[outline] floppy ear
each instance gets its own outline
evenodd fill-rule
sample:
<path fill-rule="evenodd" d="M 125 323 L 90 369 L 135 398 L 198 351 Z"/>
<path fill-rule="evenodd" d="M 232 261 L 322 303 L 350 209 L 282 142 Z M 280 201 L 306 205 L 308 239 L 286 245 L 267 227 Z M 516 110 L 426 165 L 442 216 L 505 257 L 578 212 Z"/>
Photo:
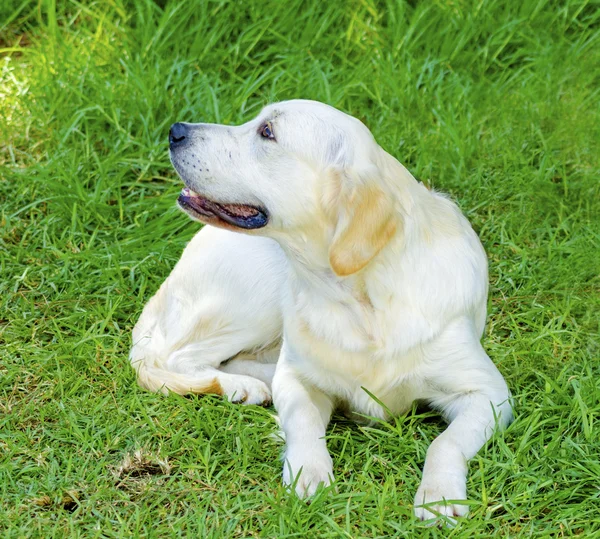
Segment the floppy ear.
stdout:
<path fill-rule="evenodd" d="M 374 179 L 369 180 L 345 189 L 343 187 L 338 200 L 338 220 L 333 239 L 329 249 L 329 261 L 332 269 L 339 276 L 346 276 L 356 273 L 367 265 L 382 249 L 402 226 L 401 215 L 395 211 L 393 200 L 379 187 Z"/>

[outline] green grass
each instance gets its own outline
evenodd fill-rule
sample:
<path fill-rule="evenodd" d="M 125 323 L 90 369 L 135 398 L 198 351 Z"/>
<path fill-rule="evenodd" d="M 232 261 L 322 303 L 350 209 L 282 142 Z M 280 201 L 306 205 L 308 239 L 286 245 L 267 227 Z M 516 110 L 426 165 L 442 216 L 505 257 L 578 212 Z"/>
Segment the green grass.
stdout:
<path fill-rule="evenodd" d="M 0 6 L 0 531 L 2 538 L 25 537 L 426 537 L 600 537 L 600 4 L 596 1 L 503 0 L 415 2 L 376 1 L 196 2 L 10 0 Z M 308 504 L 286 494 L 280 483 L 280 452 L 272 410 L 235 406 L 216 398 L 163 397 L 139 390 L 127 360 L 131 329 L 142 308 L 165 277 L 198 227 L 173 207 L 180 184 L 167 159 L 167 127 L 176 120 L 236 123 L 250 119 L 266 102 L 296 97 L 323 100 L 364 120 L 381 144 L 422 180 L 452 194 L 477 229 L 489 255 L 491 291 L 485 344 L 515 395 L 516 421 L 483 449 L 470 465 L 471 516 L 453 529 L 426 528 L 412 517 L 412 504 L 427 446 L 445 426 L 435 414 L 416 410 L 392 423 L 365 429 L 340 420 L 333 423 L 328 437 L 338 483 Z M 140 448 L 145 460 L 121 469 L 127 457 Z"/>

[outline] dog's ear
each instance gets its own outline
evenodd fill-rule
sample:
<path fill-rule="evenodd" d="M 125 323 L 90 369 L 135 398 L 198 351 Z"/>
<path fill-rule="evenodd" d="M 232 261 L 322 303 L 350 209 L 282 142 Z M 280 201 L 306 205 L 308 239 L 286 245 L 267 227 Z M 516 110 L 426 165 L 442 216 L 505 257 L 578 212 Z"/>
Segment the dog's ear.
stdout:
<path fill-rule="evenodd" d="M 346 276 L 356 273 L 366 266 L 383 248 L 397 232 L 402 231 L 402 219 L 400 214 L 394 207 L 394 200 L 381 189 L 381 178 L 376 177 L 380 172 L 374 167 L 368 174 L 362 174 L 358 177 L 346 177 L 341 180 L 340 191 L 337 198 L 337 222 L 332 242 L 329 248 L 329 263 L 334 272 L 339 276 Z"/>

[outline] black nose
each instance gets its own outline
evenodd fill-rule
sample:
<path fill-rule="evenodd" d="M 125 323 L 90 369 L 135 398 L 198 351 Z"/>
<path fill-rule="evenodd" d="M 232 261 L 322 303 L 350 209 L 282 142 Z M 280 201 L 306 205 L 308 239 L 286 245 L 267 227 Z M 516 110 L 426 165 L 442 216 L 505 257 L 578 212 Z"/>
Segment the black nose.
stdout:
<path fill-rule="evenodd" d="M 176 123 L 171 126 L 169 133 L 169 143 L 171 148 L 182 145 L 185 141 L 188 136 L 188 129 L 186 124 L 182 123 Z"/>

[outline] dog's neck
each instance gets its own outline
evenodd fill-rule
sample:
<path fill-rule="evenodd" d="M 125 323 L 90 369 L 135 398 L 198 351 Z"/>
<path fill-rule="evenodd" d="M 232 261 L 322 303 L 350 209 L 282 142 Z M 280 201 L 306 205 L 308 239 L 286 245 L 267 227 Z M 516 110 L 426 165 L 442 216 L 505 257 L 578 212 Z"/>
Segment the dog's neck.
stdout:
<path fill-rule="evenodd" d="M 336 274 L 331 264 L 330 248 L 333 242 L 337 224 L 337 217 L 334 212 L 312 213 L 312 222 L 305 222 L 293 230 L 280 231 L 272 236 L 280 244 L 288 259 L 298 293 L 314 293 L 337 302 L 357 302 L 364 305 L 370 303 L 369 290 L 365 283 L 370 282 L 369 274 L 375 273 L 382 263 L 393 272 L 397 271 L 402 263 L 401 251 L 411 242 L 414 234 L 420 234 L 420 221 L 427 221 L 414 209 L 421 204 L 417 201 L 424 197 L 431 198 L 431 193 L 421 184 L 394 158 L 382 149 L 378 155 L 378 169 L 381 174 L 381 183 L 384 187 L 386 195 L 393 201 L 392 206 L 398 213 L 398 225 L 388 243 L 363 267 L 357 272 L 342 276 Z M 326 184 L 335 186 L 335 176 L 331 176 Z M 315 203 L 315 207 L 321 208 L 323 206 Z"/>
<path fill-rule="evenodd" d="M 332 233 L 314 230 L 314 235 L 307 234 L 302 237 L 292 235 L 277 239 L 288 260 L 292 286 L 292 292 L 296 294 L 315 294 L 319 297 L 328 299 L 337 303 L 357 302 L 363 305 L 371 303 L 365 282 L 368 274 L 377 263 L 379 258 L 386 256 L 385 252 L 380 253 L 368 266 L 355 274 L 344 277 L 337 276 L 330 265 L 328 247 Z M 309 238 L 316 238 L 320 233 L 327 237 L 320 241 L 309 241 Z"/>

